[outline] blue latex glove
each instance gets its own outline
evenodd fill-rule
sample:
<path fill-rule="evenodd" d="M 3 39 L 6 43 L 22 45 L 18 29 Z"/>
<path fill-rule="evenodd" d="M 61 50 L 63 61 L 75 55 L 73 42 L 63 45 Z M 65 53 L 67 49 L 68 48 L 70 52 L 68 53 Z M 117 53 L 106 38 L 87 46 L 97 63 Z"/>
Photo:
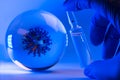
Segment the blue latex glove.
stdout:
<path fill-rule="evenodd" d="M 94 16 L 92 21 L 90 37 L 92 42 L 94 45 L 98 45 L 102 43 L 102 42 L 104 43 L 103 46 L 104 44 L 103 51 L 103 58 L 105 59 L 112 58 L 114 55 L 119 42 L 120 36 L 120 0 L 66 0 L 64 3 L 65 9 L 68 11 L 76 11 L 86 9 L 94 9 L 96 12 L 95 16 Z M 110 24 L 109 26 L 108 28 L 108 24 Z M 120 51 L 120 46 L 119 49 Z"/>

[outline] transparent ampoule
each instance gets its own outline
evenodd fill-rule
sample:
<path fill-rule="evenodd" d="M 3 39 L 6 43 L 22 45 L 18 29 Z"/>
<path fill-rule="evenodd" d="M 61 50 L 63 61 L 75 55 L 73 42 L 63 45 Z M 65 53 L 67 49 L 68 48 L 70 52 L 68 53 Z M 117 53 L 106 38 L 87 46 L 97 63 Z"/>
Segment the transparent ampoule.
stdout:
<path fill-rule="evenodd" d="M 79 59 L 80 66 L 81 68 L 85 68 L 90 62 L 91 58 L 90 57 L 90 52 L 87 41 L 86 37 L 82 28 L 82 27 L 77 24 L 77 21 L 73 12 L 66 12 L 67 14 L 68 20 L 71 27 L 70 32 L 71 37 L 74 47 Z"/>

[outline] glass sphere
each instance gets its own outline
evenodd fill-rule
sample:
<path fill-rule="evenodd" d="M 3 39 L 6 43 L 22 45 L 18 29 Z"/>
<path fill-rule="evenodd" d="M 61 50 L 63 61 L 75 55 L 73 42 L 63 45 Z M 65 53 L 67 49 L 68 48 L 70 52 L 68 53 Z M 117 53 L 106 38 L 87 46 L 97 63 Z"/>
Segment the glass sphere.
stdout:
<path fill-rule="evenodd" d="M 43 70 L 49 68 L 57 63 L 61 57 L 64 50 L 66 46 L 67 40 L 66 30 L 65 29 L 63 25 L 59 19 L 52 14 L 44 11 L 32 10 L 30 11 L 28 11 L 21 14 L 16 17 L 15 18 L 10 24 L 6 33 L 6 45 L 7 51 L 12 61 L 19 66 L 27 70 Z"/>

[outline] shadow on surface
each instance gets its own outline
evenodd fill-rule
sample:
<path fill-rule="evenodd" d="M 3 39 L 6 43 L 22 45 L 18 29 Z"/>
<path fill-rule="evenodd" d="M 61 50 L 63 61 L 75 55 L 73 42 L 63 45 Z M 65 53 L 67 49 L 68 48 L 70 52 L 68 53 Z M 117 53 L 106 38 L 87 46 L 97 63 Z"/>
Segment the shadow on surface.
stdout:
<path fill-rule="evenodd" d="M 88 79 L 83 73 L 83 70 L 78 68 L 76 67 L 78 66 L 66 67 L 65 64 L 60 64 L 55 66 L 55 67 L 48 69 L 50 70 L 40 71 L 35 72 L 27 71 L 26 71 L 16 66 L 15 64 L 11 63 L 3 63 L 0 67 L 0 80 L 90 80 L 92 79 Z"/>

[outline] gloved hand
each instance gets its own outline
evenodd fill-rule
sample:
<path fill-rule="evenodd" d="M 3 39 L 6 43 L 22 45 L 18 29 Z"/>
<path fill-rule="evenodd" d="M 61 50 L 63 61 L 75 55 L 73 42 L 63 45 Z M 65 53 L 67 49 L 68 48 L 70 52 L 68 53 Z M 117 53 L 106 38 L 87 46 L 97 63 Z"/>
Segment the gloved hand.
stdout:
<path fill-rule="evenodd" d="M 95 16 L 94 16 L 92 21 L 90 37 L 92 42 L 94 45 L 98 45 L 102 43 L 102 42 L 104 43 L 103 46 L 103 58 L 105 59 L 112 58 L 114 55 L 117 47 L 120 40 L 120 0 L 67 0 L 64 2 L 64 6 L 67 11 L 76 11 L 84 9 L 94 9 L 96 12 Z M 119 45 L 119 49 L 120 51 L 120 47 Z"/>

